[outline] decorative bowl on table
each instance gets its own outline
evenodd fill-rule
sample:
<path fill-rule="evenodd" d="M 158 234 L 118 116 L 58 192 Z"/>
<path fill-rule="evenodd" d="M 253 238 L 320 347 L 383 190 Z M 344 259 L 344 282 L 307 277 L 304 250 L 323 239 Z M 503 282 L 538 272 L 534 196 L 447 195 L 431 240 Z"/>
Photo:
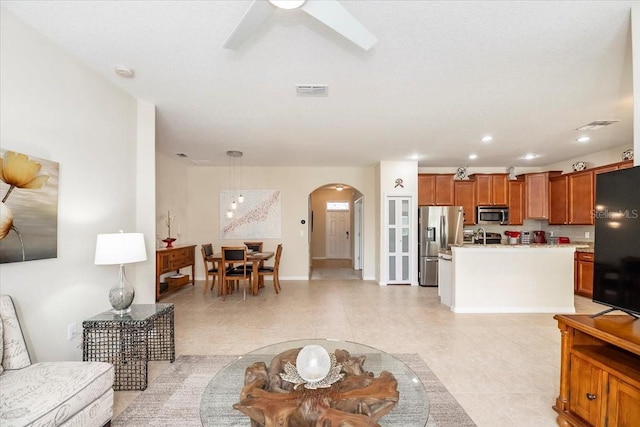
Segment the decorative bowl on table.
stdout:
<path fill-rule="evenodd" d="M 582 161 L 581 161 L 574 163 L 572 166 L 573 171 L 581 171 L 586 169 L 587 167 L 586 162 Z"/>
<path fill-rule="evenodd" d="M 166 245 L 165 249 L 166 248 L 172 248 L 173 246 L 173 242 L 177 241 L 176 240 L 176 238 L 171 238 L 169 237 L 162 240 L 162 243 L 163 241 Z"/>

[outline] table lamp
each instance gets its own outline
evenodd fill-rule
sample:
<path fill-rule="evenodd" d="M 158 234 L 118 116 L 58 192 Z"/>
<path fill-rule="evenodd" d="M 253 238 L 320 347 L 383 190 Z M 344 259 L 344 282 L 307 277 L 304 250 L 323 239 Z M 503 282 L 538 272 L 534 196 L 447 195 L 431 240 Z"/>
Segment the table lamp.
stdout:
<path fill-rule="evenodd" d="M 124 233 L 122 230 L 118 233 L 104 234 L 98 234 L 97 239 L 94 264 L 99 265 L 120 265 L 118 281 L 110 290 L 109 295 L 109 299 L 115 313 L 121 315 L 127 314 L 131 311 L 130 307 L 134 299 L 135 291 L 133 287 L 127 280 L 125 270 L 125 264 L 133 263 L 147 260 L 146 249 L 144 241 L 144 235 L 141 233 Z"/>

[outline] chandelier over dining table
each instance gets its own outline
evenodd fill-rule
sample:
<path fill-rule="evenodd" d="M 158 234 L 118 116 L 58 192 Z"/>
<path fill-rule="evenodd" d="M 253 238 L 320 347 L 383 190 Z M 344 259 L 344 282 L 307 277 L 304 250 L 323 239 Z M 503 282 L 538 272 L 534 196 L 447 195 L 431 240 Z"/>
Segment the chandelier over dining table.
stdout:
<path fill-rule="evenodd" d="M 242 158 L 244 152 L 237 150 L 229 150 L 225 153 L 232 159 L 232 186 L 234 194 L 231 202 L 227 210 L 227 218 L 233 218 L 233 213 L 237 208 L 237 203 L 244 203 L 244 197 L 241 192 L 236 195 L 236 180 L 237 160 Z M 242 187 L 242 167 L 240 163 L 240 187 Z"/>

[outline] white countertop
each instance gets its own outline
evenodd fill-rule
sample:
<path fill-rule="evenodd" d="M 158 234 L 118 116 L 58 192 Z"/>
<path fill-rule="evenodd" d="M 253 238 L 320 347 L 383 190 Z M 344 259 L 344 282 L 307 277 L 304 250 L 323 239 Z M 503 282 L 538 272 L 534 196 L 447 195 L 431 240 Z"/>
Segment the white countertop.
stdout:
<path fill-rule="evenodd" d="M 469 249 L 473 248 L 474 249 L 497 248 L 503 249 L 522 248 L 539 249 L 562 248 L 570 248 L 573 250 L 580 248 L 587 248 L 591 247 L 587 244 L 574 244 L 568 243 L 570 244 L 512 244 L 514 245 L 506 244 L 489 244 L 485 245 L 481 244 L 463 244 L 463 246 L 456 246 L 451 248 L 461 249 L 459 248 Z"/>

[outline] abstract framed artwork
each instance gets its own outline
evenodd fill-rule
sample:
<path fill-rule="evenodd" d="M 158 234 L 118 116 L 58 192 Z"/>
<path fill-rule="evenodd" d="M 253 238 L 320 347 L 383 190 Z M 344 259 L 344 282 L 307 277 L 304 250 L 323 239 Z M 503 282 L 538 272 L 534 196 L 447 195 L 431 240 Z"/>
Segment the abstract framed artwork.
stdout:
<path fill-rule="evenodd" d="M 220 190 L 220 239 L 281 238 L 281 203 L 280 198 L 281 192 L 277 190 Z M 232 202 L 236 201 L 240 192 L 244 197 L 244 202 L 236 203 L 236 207 L 231 218 L 227 217 L 227 212 Z"/>
<path fill-rule="evenodd" d="M 20 262 L 57 257 L 57 230 L 59 163 L 4 149 L 0 149 L 0 224 L 0 263 Z"/>

